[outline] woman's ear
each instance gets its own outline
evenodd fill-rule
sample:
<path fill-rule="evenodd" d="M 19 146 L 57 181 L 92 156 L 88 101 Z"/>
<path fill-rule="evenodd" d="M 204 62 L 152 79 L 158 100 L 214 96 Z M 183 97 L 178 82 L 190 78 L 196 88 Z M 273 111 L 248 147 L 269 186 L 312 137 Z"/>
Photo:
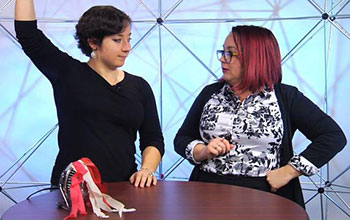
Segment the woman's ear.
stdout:
<path fill-rule="evenodd" d="M 98 46 L 99 46 L 96 38 L 88 38 L 87 41 L 89 45 L 92 50 L 93 51 L 97 50 Z"/>

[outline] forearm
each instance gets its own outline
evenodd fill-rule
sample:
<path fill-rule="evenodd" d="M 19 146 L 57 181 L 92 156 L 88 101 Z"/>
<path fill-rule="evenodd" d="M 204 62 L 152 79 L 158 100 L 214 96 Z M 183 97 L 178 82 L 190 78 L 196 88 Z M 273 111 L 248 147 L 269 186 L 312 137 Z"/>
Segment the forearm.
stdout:
<path fill-rule="evenodd" d="M 15 7 L 15 20 L 20 21 L 27 21 L 36 20 L 35 10 L 34 8 L 34 4 L 33 0 L 16 0 Z"/>
<path fill-rule="evenodd" d="M 294 168 L 294 167 L 289 164 L 286 165 L 282 167 L 281 167 L 285 172 L 286 175 L 291 179 L 293 179 L 302 175 L 302 173 Z"/>
<path fill-rule="evenodd" d="M 147 146 L 149 147 L 146 147 L 142 154 L 142 169 L 148 169 L 153 172 L 155 172 L 161 160 L 161 155 L 159 151 L 156 147 L 152 146 Z"/>
<path fill-rule="evenodd" d="M 205 154 L 203 150 L 206 146 L 205 144 L 198 144 L 194 147 L 193 152 L 193 159 L 194 157 L 195 161 L 201 162 L 200 161 L 206 160 L 208 159 L 207 154 Z"/>

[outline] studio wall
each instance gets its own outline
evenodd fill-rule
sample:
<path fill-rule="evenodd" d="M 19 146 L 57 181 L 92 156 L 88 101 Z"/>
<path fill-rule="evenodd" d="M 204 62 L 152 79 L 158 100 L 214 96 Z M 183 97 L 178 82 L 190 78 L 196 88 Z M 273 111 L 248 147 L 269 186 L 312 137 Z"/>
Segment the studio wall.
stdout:
<path fill-rule="evenodd" d="M 294 85 L 321 108 L 335 119 L 350 140 L 350 122 L 347 118 L 350 111 L 349 87 L 350 79 L 350 6 L 349 1 L 299 0 L 209 0 L 205 1 L 175 0 L 155 0 L 93 1 L 89 0 L 63 1 L 44 0 L 35 2 L 39 26 L 58 47 L 78 59 L 86 62 L 88 58 L 81 54 L 74 38 L 75 25 L 81 14 L 95 4 L 114 5 L 129 14 L 133 21 L 132 28 L 132 51 L 122 69 L 146 79 L 151 85 L 155 95 L 165 139 L 166 151 L 158 174 L 167 180 L 186 181 L 193 167 L 187 161 L 183 161 L 173 150 L 173 139 L 196 96 L 205 85 L 215 82 L 222 74 L 220 64 L 216 57 L 215 51 L 222 48 L 223 43 L 232 26 L 244 24 L 264 26 L 272 30 L 280 43 L 283 60 L 283 83 Z M 0 215 L 7 208 L 14 204 L 8 196 L 16 201 L 24 200 L 29 194 L 47 186 L 28 186 L 48 183 L 57 151 L 57 120 L 51 85 L 24 54 L 16 40 L 13 25 L 14 1 L 0 0 L 0 184 L 8 195 L 0 194 Z M 349 219 L 350 207 L 350 171 L 346 171 L 350 164 L 348 156 L 350 152 L 348 144 L 319 174 L 309 178 L 302 177 L 304 197 L 308 202 L 306 206 L 311 219 Z M 309 142 L 298 132 L 293 141 L 296 153 L 301 152 Z M 7 170 L 21 157 L 29 159 L 12 175 L 20 163 L 16 164 L 8 173 Z M 332 187 L 325 187 L 325 181 L 337 178 Z M 323 186 L 328 194 L 318 194 L 317 189 Z M 36 151 L 29 157 L 29 150 L 37 147 Z M 41 138 L 52 131 L 41 144 Z M 325 12 L 330 16 L 321 18 Z M 157 22 L 157 18 L 162 18 L 163 22 Z"/>

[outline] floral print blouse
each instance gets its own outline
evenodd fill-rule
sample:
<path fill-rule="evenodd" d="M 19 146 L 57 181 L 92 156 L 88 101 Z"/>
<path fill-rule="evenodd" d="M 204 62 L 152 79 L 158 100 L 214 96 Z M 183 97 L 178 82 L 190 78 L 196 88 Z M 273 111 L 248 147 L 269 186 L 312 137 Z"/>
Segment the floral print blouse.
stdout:
<path fill-rule="evenodd" d="M 201 164 L 200 169 L 204 171 L 224 175 L 230 174 L 235 175 L 241 175 L 255 177 L 261 177 L 266 176 L 267 171 L 279 168 L 280 150 L 283 134 L 283 124 L 280 111 L 275 93 L 267 88 L 260 92 L 249 96 L 242 102 L 235 94 L 227 82 L 217 93 L 214 93 L 205 105 L 200 120 L 200 133 L 203 140 L 195 140 L 188 144 L 185 151 L 187 159 L 194 164 Z M 235 146 L 231 151 L 224 155 L 218 156 L 206 161 L 198 162 L 193 158 L 193 149 L 197 143 L 209 144 L 210 140 L 217 137 L 223 137 Z M 294 155 L 290 160 L 289 164 L 299 171 L 308 176 L 318 172 L 318 168 L 301 155 Z"/>

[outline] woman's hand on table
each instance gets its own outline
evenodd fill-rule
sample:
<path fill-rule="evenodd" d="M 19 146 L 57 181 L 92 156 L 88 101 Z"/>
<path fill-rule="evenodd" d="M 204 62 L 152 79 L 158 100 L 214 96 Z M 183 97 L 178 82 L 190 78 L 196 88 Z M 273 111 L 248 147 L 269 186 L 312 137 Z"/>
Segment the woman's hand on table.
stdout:
<path fill-rule="evenodd" d="M 140 188 L 149 187 L 157 184 L 157 179 L 154 173 L 151 169 L 147 168 L 142 168 L 142 169 L 138 171 L 133 174 L 132 175 L 129 180 L 131 184 L 132 184 L 136 187 L 142 187 Z"/>

